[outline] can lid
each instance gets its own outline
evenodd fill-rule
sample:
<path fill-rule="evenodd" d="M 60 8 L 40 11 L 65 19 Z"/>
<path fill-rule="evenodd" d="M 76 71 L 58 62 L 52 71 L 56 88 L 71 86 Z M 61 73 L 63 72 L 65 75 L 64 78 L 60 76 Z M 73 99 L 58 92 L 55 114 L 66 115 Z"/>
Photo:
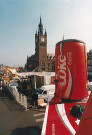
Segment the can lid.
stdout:
<path fill-rule="evenodd" d="M 56 45 L 63 43 L 61 44 L 68 42 L 77 42 L 85 44 L 86 43 L 80 40 L 74 39 L 67 39 L 65 40 L 60 41 L 55 45 L 58 46 Z"/>

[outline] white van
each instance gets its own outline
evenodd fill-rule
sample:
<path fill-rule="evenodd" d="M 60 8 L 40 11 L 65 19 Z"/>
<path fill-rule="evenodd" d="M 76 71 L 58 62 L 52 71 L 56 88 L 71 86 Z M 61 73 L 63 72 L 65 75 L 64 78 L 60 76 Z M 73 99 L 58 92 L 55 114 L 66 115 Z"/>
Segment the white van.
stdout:
<path fill-rule="evenodd" d="M 45 100 L 47 102 L 48 102 L 53 98 L 55 91 L 55 85 L 53 84 L 51 85 L 47 85 L 41 86 L 40 90 L 43 92 L 40 94 L 38 94 L 38 99 L 41 98 Z"/>

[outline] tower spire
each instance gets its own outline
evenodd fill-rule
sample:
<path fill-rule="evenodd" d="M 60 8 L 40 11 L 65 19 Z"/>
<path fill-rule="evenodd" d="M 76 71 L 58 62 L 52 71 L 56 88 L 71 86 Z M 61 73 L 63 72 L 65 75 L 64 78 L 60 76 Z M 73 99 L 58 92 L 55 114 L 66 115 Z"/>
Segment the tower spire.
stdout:
<path fill-rule="evenodd" d="M 45 35 L 47 35 L 46 28 L 45 30 Z"/>
<path fill-rule="evenodd" d="M 40 35 L 43 35 L 43 26 L 41 16 L 40 17 L 40 21 L 38 30 Z"/>
<path fill-rule="evenodd" d="M 42 24 L 41 14 L 40 17 L 40 24 Z"/>

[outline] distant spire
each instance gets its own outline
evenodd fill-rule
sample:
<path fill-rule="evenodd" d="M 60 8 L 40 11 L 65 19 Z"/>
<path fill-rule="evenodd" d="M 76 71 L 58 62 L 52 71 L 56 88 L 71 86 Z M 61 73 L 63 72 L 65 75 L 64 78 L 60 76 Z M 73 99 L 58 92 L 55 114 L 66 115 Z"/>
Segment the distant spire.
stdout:
<path fill-rule="evenodd" d="M 35 34 L 36 36 L 37 34 L 37 29 Z"/>
<path fill-rule="evenodd" d="M 38 36 L 40 32 L 40 31 L 38 28 Z"/>
<path fill-rule="evenodd" d="M 63 35 L 63 41 L 64 39 L 64 33 Z"/>
<path fill-rule="evenodd" d="M 46 28 L 45 30 L 45 35 L 47 35 Z"/>
<path fill-rule="evenodd" d="M 42 24 L 41 14 L 40 17 L 40 24 Z"/>

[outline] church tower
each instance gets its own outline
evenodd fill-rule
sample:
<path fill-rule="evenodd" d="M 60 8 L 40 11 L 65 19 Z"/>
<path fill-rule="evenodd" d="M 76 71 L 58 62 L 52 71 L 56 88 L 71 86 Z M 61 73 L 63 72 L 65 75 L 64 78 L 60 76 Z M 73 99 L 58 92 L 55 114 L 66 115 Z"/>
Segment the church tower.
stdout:
<path fill-rule="evenodd" d="M 48 69 L 47 65 L 48 67 L 47 62 L 47 34 L 46 29 L 44 33 L 43 31 L 43 26 L 41 16 L 40 18 L 40 22 L 38 26 L 38 33 L 36 30 L 35 37 L 35 52 L 36 64 L 35 62 L 36 66 L 37 68 L 38 66 L 38 71 L 48 71 Z"/>
<path fill-rule="evenodd" d="M 27 61 L 25 66 L 26 66 L 27 71 L 32 71 L 39 72 L 43 71 L 50 72 L 55 72 L 55 55 L 49 53 L 48 55 L 47 52 L 47 34 L 46 30 L 43 29 L 43 26 L 41 17 L 40 16 L 40 21 L 38 27 L 38 29 L 35 34 L 35 54 L 34 54 L 29 57 L 27 55 Z"/>

